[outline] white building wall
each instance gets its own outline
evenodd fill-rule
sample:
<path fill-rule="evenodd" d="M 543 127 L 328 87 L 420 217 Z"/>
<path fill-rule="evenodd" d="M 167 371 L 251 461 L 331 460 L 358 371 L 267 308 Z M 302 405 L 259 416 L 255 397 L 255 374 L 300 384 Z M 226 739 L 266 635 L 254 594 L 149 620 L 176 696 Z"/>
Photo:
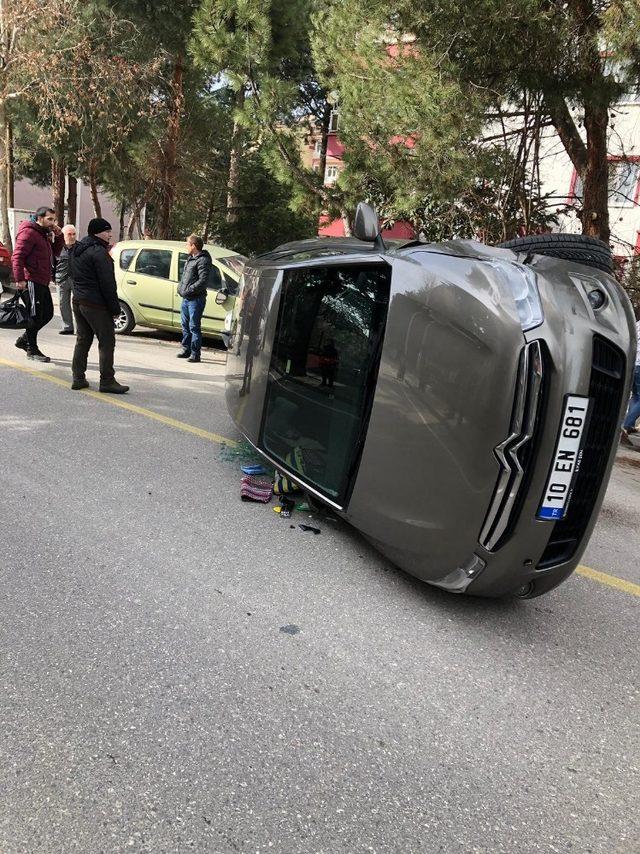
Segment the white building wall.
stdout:
<path fill-rule="evenodd" d="M 579 203 L 571 196 L 574 168 L 553 128 L 547 128 L 541 145 L 540 160 L 541 192 L 551 194 L 552 205 L 559 214 L 558 231 L 581 232 L 581 223 L 575 211 L 564 212 L 568 204 L 579 208 Z M 640 190 L 640 165 L 639 161 L 631 202 L 610 196 L 609 208 L 612 246 L 615 256 L 628 257 L 635 251 L 640 251 L 639 239 L 640 231 L 640 207 L 638 203 Z M 619 102 L 610 112 L 608 153 L 610 157 L 636 157 L 640 160 L 640 101 Z M 580 123 L 580 129 L 584 138 L 584 130 Z"/>

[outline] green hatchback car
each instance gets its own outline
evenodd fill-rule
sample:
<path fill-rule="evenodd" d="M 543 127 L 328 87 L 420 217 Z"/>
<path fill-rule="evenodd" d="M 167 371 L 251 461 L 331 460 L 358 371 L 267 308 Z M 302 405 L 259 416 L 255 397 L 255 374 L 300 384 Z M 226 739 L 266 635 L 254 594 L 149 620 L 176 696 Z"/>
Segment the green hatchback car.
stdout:
<path fill-rule="evenodd" d="M 187 257 L 185 243 L 181 241 L 149 240 L 131 240 L 118 242 L 112 249 L 121 313 L 115 320 L 115 331 L 119 334 L 129 334 L 137 324 L 163 330 L 179 330 L 181 326 L 181 297 L 176 292 Z M 204 336 L 221 337 L 226 315 L 233 307 L 240 277 L 246 261 L 245 257 L 223 247 L 205 244 L 205 249 L 210 253 L 213 263 L 208 286 L 210 291 L 202 319 L 202 332 Z"/>

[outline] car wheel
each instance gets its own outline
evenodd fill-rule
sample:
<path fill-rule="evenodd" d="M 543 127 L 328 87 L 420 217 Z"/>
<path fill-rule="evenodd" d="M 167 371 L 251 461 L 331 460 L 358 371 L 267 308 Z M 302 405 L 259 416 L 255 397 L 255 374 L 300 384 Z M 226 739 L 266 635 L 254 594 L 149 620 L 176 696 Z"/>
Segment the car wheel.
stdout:
<path fill-rule="evenodd" d="M 119 301 L 121 312 L 114 320 L 114 326 L 116 334 L 129 334 L 134 328 L 136 324 L 133 314 L 130 308 L 126 303 Z"/>
<path fill-rule="evenodd" d="M 498 244 L 499 248 L 508 248 L 517 253 L 524 252 L 571 260 L 613 274 L 613 259 L 610 247 L 605 243 L 595 238 L 580 234 L 555 233 L 557 234 L 532 235 L 514 239 Z"/>

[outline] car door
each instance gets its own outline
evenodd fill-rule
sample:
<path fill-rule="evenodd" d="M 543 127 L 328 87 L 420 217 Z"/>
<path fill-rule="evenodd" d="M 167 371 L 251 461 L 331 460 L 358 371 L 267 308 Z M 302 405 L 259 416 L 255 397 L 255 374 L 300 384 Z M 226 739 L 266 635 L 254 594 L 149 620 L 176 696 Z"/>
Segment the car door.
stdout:
<path fill-rule="evenodd" d="M 228 300 L 220 306 L 216 302 L 216 296 L 225 281 L 224 274 L 220 264 L 213 258 L 207 286 L 207 299 L 204 313 L 202 317 L 201 327 L 203 335 L 218 336 L 223 331 L 224 321 L 229 308 L 226 304 Z M 173 299 L 173 324 L 181 327 L 181 312 L 182 298 L 176 293 Z M 178 258 L 178 282 L 181 278 L 183 270 L 188 256 L 185 252 L 180 252 Z"/>
<path fill-rule="evenodd" d="M 140 314 L 150 326 L 167 327 L 172 326 L 173 298 L 177 283 L 171 278 L 173 255 L 172 250 L 162 248 L 142 248 L 128 271 L 124 274 L 124 287 L 130 300 L 134 301 L 138 308 Z"/>

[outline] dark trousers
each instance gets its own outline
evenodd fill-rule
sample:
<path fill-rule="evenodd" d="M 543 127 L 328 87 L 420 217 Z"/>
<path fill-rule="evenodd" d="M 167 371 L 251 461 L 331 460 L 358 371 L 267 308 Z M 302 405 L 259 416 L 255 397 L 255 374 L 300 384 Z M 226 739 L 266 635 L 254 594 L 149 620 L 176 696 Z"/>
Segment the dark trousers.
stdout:
<path fill-rule="evenodd" d="M 185 350 L 190 350 L 192 354 L 199 356 L 200 354 L 202 342 L 201 325 L 201 320 L 206 304 L 206 296 L 189 299 L 183 299 L 181 309 L 182 339 L 182 345 Z"/>
<path fill-rule="evenodd" d="M 38 351 L 37 337 L 39 330 L 48 324 L 53 317 L 54 311 L 52 298 L 49 286 L 33 283 L 35 313 L 29 316 L 28 324 L 21 338 L 26 339 L 27 345 L 30 351 Z M 28 289 L 21 291 L 22 299 L 28 311 L 31 312 L 31 298 Z"/>
<path fill-rule="evenodd" d="M 74 380 L 84 379 L 86 373 L 88 354 L 95 336 L 98 340 L 100 379 L 101 385 L 111 383 L 115 380 L 114 365 L 115 333 L 114 326 L 114 319 L 105 307 L 82 304 L 73 299 L 73 310 L 77 336 L 72 363 L 72 373 Z"/>

